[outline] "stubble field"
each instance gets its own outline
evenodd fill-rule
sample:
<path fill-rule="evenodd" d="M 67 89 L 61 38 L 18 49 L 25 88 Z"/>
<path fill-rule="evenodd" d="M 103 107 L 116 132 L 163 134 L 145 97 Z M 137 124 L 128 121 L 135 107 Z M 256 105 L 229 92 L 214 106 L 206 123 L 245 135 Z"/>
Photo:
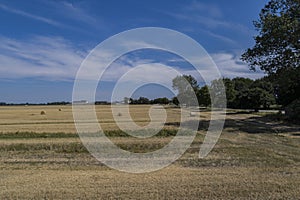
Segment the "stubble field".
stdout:
<path fill-rule="evenodd" d="M 171 165 L 159 171 L 142 174 L 129 174 L 108 168 L 89 154 L 77 135 L 73 119 L 71 106 L 6 106 L 0 108 L 0 199 L 84 199 L 89 198 L 108 199 L 197 199 L 201 198 L 210 199 L 299 199 L 300 177 L 300 127 L 282 122 L 273 122 L 263 114 L 253 114 L 245 112 L 227 111 L 225 126 L 220 139 L 211 153 L 204 159 L 198 159 L 199 149 L 205 135 L 210 115 L 210 111 L 202 111 L 199 116 L 190 117 L 192 121 L 200 117 L 200 121 L 198 133 L 192 145 L 182 157 Z M 163 130 L 156 136 L 146 139 L 136 139 L 128 136 L 119 130 L 113 118 L 110 106 L 96 106 L 99 123 L 113 142 L 121 148 L 133 152 L 146 152 L 158 149 L 169 143 L 176 133 L 180 120 L 180 112 L 178 108 L 166 107 L 167 119 Z M 135 122 L 142 127 L 150 122 L 149 112 L 150 106 L 131 106 L 130 113 Z M 127 119 L 123 119 L 122 123 L 127 123 Z"/>

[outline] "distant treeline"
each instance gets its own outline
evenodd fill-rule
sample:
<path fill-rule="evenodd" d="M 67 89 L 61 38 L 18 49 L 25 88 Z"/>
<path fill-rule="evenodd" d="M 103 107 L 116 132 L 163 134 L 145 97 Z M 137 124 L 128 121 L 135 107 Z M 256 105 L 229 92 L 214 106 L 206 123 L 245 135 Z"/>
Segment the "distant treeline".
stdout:
<path fill-rule="evenodd" d="M 182 76 L 178 76 L 173 79 L 173 88 L 178 91 L 178 95 L 173 100 L 174 103 L 178 102 L 179 103 L 177 99 L 183 99 L 183 102 L 180 102 L 180 104 L 185 104 L 189 106 L 198 105 L 207 107 L 211 105 L 211 97 L 218 97 L 219 94 L 214 94 L 213 91 L 219 92 L 223 84 L 225 87 L 225 94 L 222 96 L 226 96 L 227 108 L 249 109 L 253 109 L 257 110 L 261 108 L 265 109 L 269 109 L 271 105 L 280 104 L 280 100 L 277 94 L 276 88 L 272 82 L 266 77 L 260 79 L 254 80 L 247 78 L 239 77 L 231 79 L 227 78 L 224 78 L 212 81 L 210 85 L 206 85 L 200 88 L 196 79 L 190 75 L 184 75 Z M 192 93 L 196 94 L 198 102 L 191 101 L 192 98 L 182 98 L 191 96 L 191 92 Z M 190 87 L 186 86 L 190 83 Z M 215 98 L 215 102 L 216 100 L 219 98 Z M 210 91 L 212 92 L 210 95 Z"/>
<path fill-rule="evenodd" d="M 211 107 L 211 97 L 215 97 L 216 101 L 218 94 L 215 94 L 211 91 L 218 91 L 222 84 L 225 86 L 225 91 L 227 106 L 228 108 L 247 109 L 253 109 L 257 110 L 262 108 L 264 109 L 268 109 L 273 105 L 280 104 L 280 99 L 278 97 L 276 88 L 272 82 L 267 77 L 255 80 L 239 77 L 231 79 L 227 78 L 224 78 L 212 81 L 209 85 L 199 86 L 196 79 L 190 75 L 185 75 L 181 76 L 178 76 L 173 79 L 173 88 L 178 91 L 178 95 L 170 99 L 164 97 L 152 99 L 152 100 L 145 97 L 140 97 L 137 99 L 126 97 L 121 101 L 116 102 L 100 101 L 96 101 L 94 104 L 97 105 L 124 104 L 158 104 L 165 105 L 170 104 L 190 106 L 198 106 Z M 11 105 L 68 105 L 73 103 L 76 104 L 92 104 L 94 103 L 84 100 L 71 102 L 61 101 L 37 104 L 28 103 L 22 104 L 8 104 L 1 101 L 0 106 Z M 197 98 L 192 98 L 192 92 Z"/>
<path fill-rule="evenodd" d="M 12 103 L 0 102 L 0 106 L 24 106 L 29 105 L 27 106 L 32 105 L 67 105 L 72 103 L 70 102 L 62 101 L 60 102 L 56 102 L 40 103 Z"/>
<path fill-rule="evenodd" d="M 157 98 L 152 100 L 145 97 L 140 97 L 137 99 L 129 98 L 125 97 L 124 99 L 124 103 L 129 104 L 168 104 L 172 102 L 172 101 L 167 98 L 168 97 Z"/>
<path fill-rule="evenodd" d="M 94 105 L 108 105 L 120 103 L 125 104 L 168 104 L 172 101 L 165 97 L 161 98 L 158 98 L 151 100 L 145 97 L 141 97 L 137 99 L 127 98 L 125 96 L 124 101 L 118 102 L 113 102 L 113 103 L 106 101 L 95 101 Z M 0 102 L 0 106 L 23 106 L 36 105 L 34 106 L 43 105 L 70 105 L 73 103 L 71 102 L 64 101 L 60 101 L 58 102 L 39 103 L 12 103 Z M 79 104 L 90 104 L 86 101 L 80 101 Z"/>

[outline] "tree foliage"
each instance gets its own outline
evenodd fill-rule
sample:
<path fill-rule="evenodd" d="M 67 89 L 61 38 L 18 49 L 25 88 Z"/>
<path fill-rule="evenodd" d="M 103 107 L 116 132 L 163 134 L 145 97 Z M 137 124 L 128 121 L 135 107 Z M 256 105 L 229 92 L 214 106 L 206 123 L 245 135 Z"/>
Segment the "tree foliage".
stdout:
<path fill-rule="evenodd" d="M 232 108 L 253 109 L 257 110 L 261 108 L 267 109 L 272 105 L 276 103 L 275 100 L 274 89 L 273 84 L 264 78 L 255 80 L 255 81 L 248 78 L 244 78 L 238 77 L 233 79 L 225 78 L 215 80 L 214 79 L 210 85 L 206 85 L 200 88 L 196 83 L 195 79 L 193 77 L 189 80 L 193 80 L 194 86 L 194 90 L 198 100 L 198 104 L 204 106 L 208 107 L 211 103 L 211 99 L 214 99 L 214 104 L 217 105 L 219 100 L 222 101 L 222 99 L 219 99 L 218 96 L 224 97 L 226 95 L 227 103 L 227 107 Z M 178 97 L 180 100 L 180 95 L 184 95 L 188 93 L 187 91 L 177 89 L 182 92 L 177 95 L 172 101 L 176 101 L 175 105 L 179 104 Z M 173 84 L 181 81 L 185 77 L 177 77 L 173 80 Z M 225 85 L 225 90 L 220 89 Z M 215 95 L 214 91 L 218 92 Z M 226 94 L 221 94 L 222 91 Z M 178 86 L 174 88 L 179 88 Z M 179 103 L 183 104 L 182 102 Z"/>
<path fill-rule="evenodd" d="M 268 73 L 269 77 L 268 77 L 272 82 L 275 88 L 275 92 L 278 102 L 284 106 L 285 106 L 300 98 L 300 0 L 271 0 L 261 11 L 259 16 L 259 20 L 255 21 L 254 25 L 259 33 L 255 38 L 255 43 L 254 47 L 247 49 L 245 53 L 242 56 L 242 60 L 248 62 L 252 70 L 255 70 L 257 66 L 262 70 Z"/>
<path fill-rule="evenodd" d="M 201 87 L 198 92 L 197 95 L 198 101 L 200 106 L 201 105 L 207 107 L 210 105 L 211 105 L 211 100 L 209 91 L 209 87 L 206 85 L 202 87 Z"/>
<path fill-rule="evenodd" d="M 178 92 L 177 98 L 180 103 L 181 104 L 185 104 L 189 106 L 193 106 L 198 105 L 198 103 L 197 98 L 194 98 L 197 93 L 198 93 L 199 87 L 197 81 L 193 76 L 189 75 L 181 75 L 183 76 L 178 76 L 176 77 L 172 80 L 173 84 L 173 89 L 177 90 Z"/>
<path fill-rule="evenodd" d="M 249 49 L 242 55 L 242 59 L 248 62 L 252 69 L 258 66 L 269 74 L 275 73 L 285 68 L 298 68 L 300 64 L 300 0 L 272 0 L 260 11 L 259 20 L 254 22 L 254 25 L 259 33 L 255 38 L 255 45 L 253 48 Z"/>

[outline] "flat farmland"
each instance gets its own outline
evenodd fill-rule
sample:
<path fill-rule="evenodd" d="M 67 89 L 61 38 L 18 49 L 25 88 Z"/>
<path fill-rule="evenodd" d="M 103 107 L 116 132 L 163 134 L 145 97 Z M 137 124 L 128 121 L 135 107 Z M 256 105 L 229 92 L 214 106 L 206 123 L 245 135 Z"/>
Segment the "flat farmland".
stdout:
<path fill-rule="evenodd" d="M 40 133 L 45 132 L 53 132 L 76 133 L 76 129 L 74 123 L 72 111 L 72 106 L 69 105 L 65 106 L 9 106 L 1 107 L 0 114 L 0 132 L 36 132 Z M 115 130 L 119 127 L 116 125 L 114 117 L 119 118 L 118 121 L 124 124 L 128 123 L 130 119 L 120 116 L 112 114 L 111 106 L 107 105 L 95 106 L 98 119 L 101 126 L 104 130 Z M 142 106 L 131 106 L 129 112 L 130 110 L 130 115 L 136 124 L 140 126 L 144 126 L 148 124 L 151 120 L 149 114 L 150 106 L 140 105 Z M 180 109 L 166 109 L 168 117 L 167 118 L 167 123 L 176 122 L 180 121 Z M 153 121 L 157 120 L 159 123 L 159 115 L 155 115 Z M 121 106 L 120 105 L 121 109 L 125 106 Z M 46 114 L 41 114 L 42 111 Z"/>
<path fill-rule="evenodd" d="M 280 121 L 276 122 L 269 120 L 268 114 L 256 114 L 231 110 L 227 113 L 224 129 L 218 143 L 209 155 L 202 160 L 197 157 L 208 126 L 210 111 L 201 111 L 199 116 L 190 117 L 190 121 L 200 119 L 198 132 L 191 146 L 182 157 L 166 168 L 155 172 L 140 174 L 133 174 L 121 172 L 109 168 L 90 155 L 81 142 L 76 133 L 71 106 L 2 106 L 0 112 L 0 199 L 85 199 L 89 198 L 108 199 L 249 199 L 299 199 L 300 177 L 300 127 Z M 110 139 L 121 148 L 133 152 L 147 152 L 159 149 L 169 143 L 174 136 L 180 123 L 180 112 L 179 108 L 165 107 L 166 117 L 163 131 L 156 136 L 145 139 L 140 139 L 126 136 L 119 130 L 113 118 L 110 106 L 96 106 L 98 120 Z M 151 106 L 130 106 L 130 114 L 135 122 L 141 126 L 146 126 L 151 120 L 149 113 Z M 122 113 L 115 113 L 115 117 L 119 117 L 120 121 L 125 124 L 131 121 Z M 152 120 L 159 122 L 160 116 L 154 114 Z M 188 115 L 190 111 L 186 110 L 184 114 Z"/>

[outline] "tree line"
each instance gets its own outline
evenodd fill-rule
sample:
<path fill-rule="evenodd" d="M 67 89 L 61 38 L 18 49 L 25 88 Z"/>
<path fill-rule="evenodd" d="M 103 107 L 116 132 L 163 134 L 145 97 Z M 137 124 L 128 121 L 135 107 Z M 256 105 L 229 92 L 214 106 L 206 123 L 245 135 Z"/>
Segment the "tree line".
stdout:
<path fill-rule="evenodd" d="M 218 91 L 217 89 L 213 91 L 213 88 L 218 88 L 220 84 L 224 84 L 225 88 L 227 106 L 228 108 L 245 109 L 253 109 L 257 111 L 259 108 L 265 109 L 269 109 L 273 105 L 277 104 L 279 100 L 276 95 L 276 91 L 273 84 L 267 78 L 263 78 L 255 80 L 247 78 L 239 77 L 231 79 L 229 78 L 224 78 L 212 81 L 209 85 L 199 86 L 197 80 L 193 76 L 189 75 L 182 75 L 174 78 L 172 82 L 173 89 L 177 90 L 178 94 L 171 99 L 166 98 L 168 97 L 158 98 L 151 100 L 145 97 L 140 97 L 136 99 L 125 97 L 123 102 L 130 104 L 169 104 L 171 103 L 177 105 L 195 106 L 199 105 L 200 106 L 209 107 L 211 104 L 211 96 L 215 96 L 209 92 Z M 196 98 L 192 98 L 192 94 L 196 96 Z"/>
<path fill-rule="evenodd" d="M 253 109 L 257 110 L 261 108 L 268 109 L 271 107 L 269 106 L 276 104 L 276 96 L 273 84 L 265 78 L 254 80 L 247 78 L 239 77 L 231 79 L 229 78 L 224 78 L 212 81 L 210 85 L 199 86 L 196 79 L 190 75 L 185 75 L 179 76 L 173 79 L 173 88 L 178 91 L 178 95 L 171 101 L 178 105 L 179 103 L 178 99 L 183 99 L 184 101 L 180 103 L 189 106 L 198 105 L 207 107 L 211 105 L 211 96 L 214 97 L 213 91 L 218 92 L 218 88 L 220 87 L 220 84 L 224 84 L 225 88 L 227 107 L 232 108 L 249 109 Z M 183 96 L 189 97 L 191 92 L 195 93 L 197 98 L 197 102 L 190 102 L 188 98 L 180 98 Z M 191 87 L 188 87 L 184 84 L 190 84 Z"/>
<path fill-rule="evenodd" d="M 170 100 L 166 97 L 159 98 L 153 99 L 152 100 L 145 97 L 140 97 L 137 99 L 125 97 L 123 103 L 130 104 L 138 105 L 139 104 L 161 104 L 165 105 L 170 103 L 172 101 Z"/>

